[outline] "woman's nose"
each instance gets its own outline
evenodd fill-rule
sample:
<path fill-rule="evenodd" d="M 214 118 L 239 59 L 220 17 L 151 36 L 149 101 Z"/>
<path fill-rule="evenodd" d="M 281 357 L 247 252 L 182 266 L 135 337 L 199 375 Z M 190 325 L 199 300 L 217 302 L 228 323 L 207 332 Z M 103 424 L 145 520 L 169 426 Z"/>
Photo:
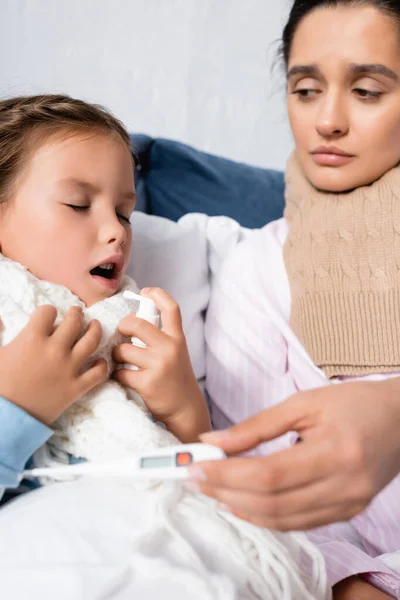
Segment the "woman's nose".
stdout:
<path fill-rule="evenodd" d="M 349 123 L 346 108 L 343 102 L 341 102 L 340 98 L 331 96 L 333 97 L 328 97 L 321 103 L 319 112 L 317 115 L 316 128 L 321 137 L 328 138 L 337 138 L 347 134 L 349 129 Z"/>

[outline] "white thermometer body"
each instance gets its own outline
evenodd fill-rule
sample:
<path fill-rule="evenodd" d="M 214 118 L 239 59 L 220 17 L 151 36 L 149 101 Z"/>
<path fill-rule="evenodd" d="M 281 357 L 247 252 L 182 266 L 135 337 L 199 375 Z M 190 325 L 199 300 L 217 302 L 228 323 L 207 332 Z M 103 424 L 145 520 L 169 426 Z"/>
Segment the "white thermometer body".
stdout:
<path fill-rule="evenodd" d="M 22 472 L 19 479 L 45 477 L 56 480 L 70 479 L 76 476 L 88 475 L 94 477 L 126 477 L 138 480 L 181 480 L 187 478 L 189 466 L 202 461 L 217 460 L 222 460 L 226 458 L 225 453 L 217 447 L 205 444 L 195 443 L 162 448 L 146 453 L 126 457 L 101 463 L 85 462 L 74 464 L 51 467 L 36 468 Z"/>

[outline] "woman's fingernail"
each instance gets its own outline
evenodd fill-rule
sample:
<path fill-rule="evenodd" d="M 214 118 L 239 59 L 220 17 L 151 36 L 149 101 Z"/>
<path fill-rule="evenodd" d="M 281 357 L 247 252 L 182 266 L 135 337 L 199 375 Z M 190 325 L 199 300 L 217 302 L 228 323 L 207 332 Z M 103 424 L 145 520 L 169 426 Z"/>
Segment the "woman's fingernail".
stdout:
<path fill-rule="evenodd" d="M 200 487 L 198 482 L 191 480 L 187 480 L 183 482 L 183 487 L 188 491 L 196 493 L 200 492 Z"/>
<path fill-rule="evenodd" d="M 229 436 L 229 430 L 220 430 L 218 431 L 213 431 L 205 433 L 204 433 L 199 436 L 201 441 L 205 443 L 211 443 L 209 444 L 221 442 L 228 438 Z"/>
<path fill-rule="evenodd" d="M 189 476 L 191 480 L 206 481 L 207 478 L 203 470 L 197 466 L 193 466 L 195 467 L 189 467 Z"/>
<path fill-rule="evenodd" d="M 140 291 L 141 294 L 146 294 L 150 292 L 151 290 L 152 289 L 148 287 L 146 288 L 141 289 L 141 293 Z"/>

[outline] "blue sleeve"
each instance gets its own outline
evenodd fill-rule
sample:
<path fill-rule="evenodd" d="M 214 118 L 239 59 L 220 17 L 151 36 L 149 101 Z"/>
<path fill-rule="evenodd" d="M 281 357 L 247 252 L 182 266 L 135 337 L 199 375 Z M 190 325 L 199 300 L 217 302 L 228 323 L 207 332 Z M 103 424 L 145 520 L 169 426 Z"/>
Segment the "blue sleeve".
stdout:
<path fill-rule="evenodd" d="M 35 419 L 19 407 L 11 402 L 0 396 L 0 487 L 17 487 L 19 483 L 18 477 L 18 473 L 23 470 L 26 463 L 36 450 L 46 442 L 54 432 L 51 429 Z"/>

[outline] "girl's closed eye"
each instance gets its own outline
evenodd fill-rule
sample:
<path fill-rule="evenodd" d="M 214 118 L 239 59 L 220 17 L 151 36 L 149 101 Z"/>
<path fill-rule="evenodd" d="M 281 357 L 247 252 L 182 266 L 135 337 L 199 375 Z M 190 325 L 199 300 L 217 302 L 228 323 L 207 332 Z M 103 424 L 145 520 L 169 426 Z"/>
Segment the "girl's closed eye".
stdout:
<path fill-rule="evenodd" d="M 87 210 L 91 207 L 88 205 L 81 205 L 67 204 L 65 205 L 73 209 L 74 211 L 78 212 L 82 212 Z"/>
<path fill-rule="evenodd" d="M 67 204 L 65 205 L 69 207 L 72 209 L 76 212 L 85 212 L 89 210 L 90 209 L 90 205 L 81 205 Z M 118 219 L 124 223 L 131 225 L 130 224 L 130 218 L 117 212 L 116 213 Z"/>

